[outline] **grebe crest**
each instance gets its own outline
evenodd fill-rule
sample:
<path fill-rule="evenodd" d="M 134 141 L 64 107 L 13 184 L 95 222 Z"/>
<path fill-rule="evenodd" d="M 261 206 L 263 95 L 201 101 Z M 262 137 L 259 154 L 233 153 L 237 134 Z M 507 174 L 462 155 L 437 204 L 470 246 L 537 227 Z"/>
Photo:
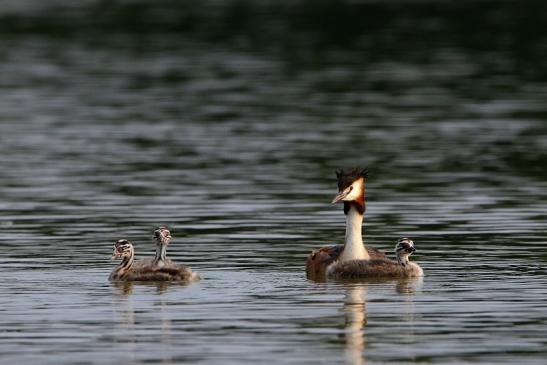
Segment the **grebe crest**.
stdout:
<path fill-rule="evenodd" d="M 368 177 L 368 170 L 366 169 L 353 168 L 344 170 L 342 169 L 336 171 L 338 187 L 339 192 L 334 198 L 331 203 L 336 203 L 342 201 L 344 202 L 344 213 L 347 215 L 350 210 L 351 206 L 355 206 L 360 214 L 364 214 L 366 209 L 365 202 L 365 184 Z"/>

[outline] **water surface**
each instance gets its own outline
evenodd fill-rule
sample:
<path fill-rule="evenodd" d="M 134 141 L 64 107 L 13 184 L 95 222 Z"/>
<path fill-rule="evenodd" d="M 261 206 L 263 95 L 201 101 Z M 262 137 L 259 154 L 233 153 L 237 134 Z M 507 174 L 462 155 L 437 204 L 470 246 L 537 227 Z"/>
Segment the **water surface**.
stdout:
<path fill-rule="evenodd" d="M 44 12 L 24 1 L 3 8 L 0 46 L 0 248 L 0 350 L 2 361 L 23 364 L 113 364 L 172 363 L 212 364 L 411 363 L 543 364 L 547 355 L 547 279 L 545 254 L 547 125 L 547 80 L 541 60 L 542 33 L 535 33 L 521 54 L 513 51 L 523 33 L 504 32 L 505 27 L 526 22 L 507 23 L 512 1 L 496 13 L 484 3 L 476 8 L 502 33 L 479 32 L 489 46 L 477 49 L 466 29 L 450 15 L 468 9 L 441 5 L 431 14 L 418 5 L 413 10 L 430 21 L 408 34 L 415 13 L 364 29 L 316 27 L 316 16 L 295 5 L 268 17 L 259 5 L 246 8 L 251 15 L 267 17 L 271 23 L 233 27 L 231 2 L 225 7 L 215 3 L 194 10 L 196 20 L 212 8 L 210 25 L 223 18 L 216 29 L 170 27 L 171 17 L 160 25 L 153 16 L 125 17 L 126 7 L 96 18 L 87 16 L 91 1 L 56 12 L 56 1 Z M 335 168 L 357 165 L 370 167 L 364 235 L 367 244 L 391 252 L 398 237 L 412 236 L 419 251 L 412 257 L 427 273 L 423 280 L 350 283 L 317 283 L 305 279 L 304 259 L 313 248 L 344 241 L 343 207 L 328 204 L 336 192 Z M 122 237 L 134 242 L 139 257 L 153 255 L 152 230 L 158 224 L 169 224 L 174 237 L 168 255 L 200 272 L 204 280 L 191 286 L 147 284 L 112 285 L 107 281 L 113 243 Z M 293 18 L 295 12 L 308 21 L 283 32 Z M 271 31 L 254 37 L 242 35 L 255 26 Z M 351 17 L 351 6 L 341 1 L 339 17 Z M 378 48 L 381 39 L 407 46 Z M 127 26 L 128 18 L 153 28 Z M 393 14 L 391 5 L 374 9 Z"/>

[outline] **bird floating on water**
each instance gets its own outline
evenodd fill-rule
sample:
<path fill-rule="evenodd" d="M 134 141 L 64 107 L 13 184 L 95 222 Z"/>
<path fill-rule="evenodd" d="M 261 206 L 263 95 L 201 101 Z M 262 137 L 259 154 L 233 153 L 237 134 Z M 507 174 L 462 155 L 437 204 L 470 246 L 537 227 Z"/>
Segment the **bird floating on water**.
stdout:
<path fill-rule="evenodd" d="M 346 227 L 345 244 L 322 247 L 313 251 L 307 258 L 306 268 L 307 276 L 312 279 L 337 278 L 350 278 L 385 277 L 398 278 L 422 276 L 424 271 L 416 264 L 408 262 L 408 257 L 412 252 L 405 251 L 409 246 L 415 251 L 413 243 L 410 239 L 404 238 L 399 240 L 396 247 L 397 261 L 390 260 L 383 252 L 371 247 L 365 247 L 362 236 L 362 226 L 364 214 L 366 210 L 365 193 L 365 186 L 368 175 L 367 169 L 340 170 L 336 171 L 339 193 L 333 198 L 332 203 L 343 202 L 346 219 Z"/>
<path fill-rule="evenodd" d="M 109 278 L 112 281 L 162 281 L 191 282 L 200 280 L 200 275 L 192 271 L 190 267 L 177 264 L 166 258 L 166 252 L 167 246 L 170 242 L 171 236 L 169 229 L 164 225 L 155 230 L 154 235 L 156 242 L 156 255 L 154 259 L 143 260 L 135 262 L 134 259 L 135 251 L 132 243 L 124 239 L 118 240 L 115 244 L 114 253 L 111 259 L 121 259 L 120 263 L 112 272 Z"/>
<path fill-rule="evenodd" d="M 407 238 L 402 238 L 397 241 L 395 248 L 395 253 L 397 261 L 391 260 L 387 258 L 381 258 L 365 260 L 336 261 L 327 268 L 326 276 L 330 278 L 340 279 L 347 278 L 411 278 L 423 276 L 423 271 L 421 267 L 415 263 L 409 261 L 408 257 L 416 251 L 413 241 Z"/>

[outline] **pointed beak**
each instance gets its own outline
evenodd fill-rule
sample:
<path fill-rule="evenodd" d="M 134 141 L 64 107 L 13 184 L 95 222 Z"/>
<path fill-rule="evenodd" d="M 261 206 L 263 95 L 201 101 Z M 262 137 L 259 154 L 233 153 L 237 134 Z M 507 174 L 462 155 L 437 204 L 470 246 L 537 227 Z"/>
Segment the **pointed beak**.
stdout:
<path fill-rule="evenodd" d="M 416 250 L 413 246 L 409 248 L 409 251 L 412 253 L 416 252 Z"/>
<path fill-rule="evenodd" d="M 121 256 L 120 252 L 119 254 L 118 252 L 115 248 L 114 251 L 111 257 L 111 259 L 112 261 L 120 258 Z"/>
<path fill-rule="evenodd" d="M 332 204 L 336 203 L 342 200 L 349 194 L 351 190 L 351 186 L 338 193 L 334 198 L 331 203 Z"/>
<path fill-rule="evenodd" d="M 171 238 L 171 237 L 170 233 L 166 234 L 160 231 L 156 231 L 154 235 L 154 239 L 156 239 L 158 243 L 162 244 L 166 241 L 164 240 L 170 240 Z"/>

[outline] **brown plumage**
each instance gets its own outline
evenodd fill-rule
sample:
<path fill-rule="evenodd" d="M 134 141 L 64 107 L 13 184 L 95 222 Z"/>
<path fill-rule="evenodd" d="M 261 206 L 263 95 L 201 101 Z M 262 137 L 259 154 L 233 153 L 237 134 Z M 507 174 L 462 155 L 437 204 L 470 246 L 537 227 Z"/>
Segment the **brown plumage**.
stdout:
<path fill-rule="evenodd" d="M 332 246 L 326 246 L 315 250 L 308 256 L 306 264 L 306 271 L 308 279 L 317 280 L 322 280 L 326 278 L 327 268 L 338 259 L 344 248 L 344 245 L 336 245 Z M 365 247 L 372 260 L 373 259 L 388 259 L 385 253 L 375 248 L 369 247 Z"/>
<path fill-rule="evenodd" d="M 334 263 L 328 270 L 328 277 L 332 279 L 357 278 L 408 278 L 423 276 L 423 271 L 418 265 L 411 263 L 407 266 L 403 267 L 396 261 L 385 259 L 373 259 L 368 261 L 362 260 L 358 260 Z"/>
<path fill-rule="evenodd" d="M 134 263 L 134 249 L 132 244 L 126 240 L 120 240 L 116 242 L 113 259 L 122 259 L 121 263 L 113 270 L 109 278 L 112 281 L 163 281 L 186 282 L 196 281 L 200 279 L 199 275 L 193 272 L 189 267 L 175 264 L 170 261 L 166 262 L 164 266 L 160 267 L 152 265 L 150 261 L 141 261 Z"/>
<path fill-rule="evenodd" d="M 396 261 L 388 259 L 385 255 L 378 257 L 371 256 L 370 260 L 333 261 L 327 265 L 327 269 L 323 274 L 323 278 L 338 279 L 361 278 L 365 279 L 384 278 L 409 278 L 423 276 L 423 271 L 420 266 L 409 261 L 408 258 L 415 250 L 413 241 L 407 238 L 400 238 L 395 247 Z"/>
<path fill-rule="evenodd" d="M 181 282 L 190 282 L 199 280 L 199 275 L 192 272 L 188 267 L 182 267 L 178 268 L 164 268 L 153 270 L 147 269 L 141 270 L 137 269 L 128 271 L 120 275 L 113 273 L 110 278 L 111 281 L 149 281 L 154 282 L 158 281 Z"/>

